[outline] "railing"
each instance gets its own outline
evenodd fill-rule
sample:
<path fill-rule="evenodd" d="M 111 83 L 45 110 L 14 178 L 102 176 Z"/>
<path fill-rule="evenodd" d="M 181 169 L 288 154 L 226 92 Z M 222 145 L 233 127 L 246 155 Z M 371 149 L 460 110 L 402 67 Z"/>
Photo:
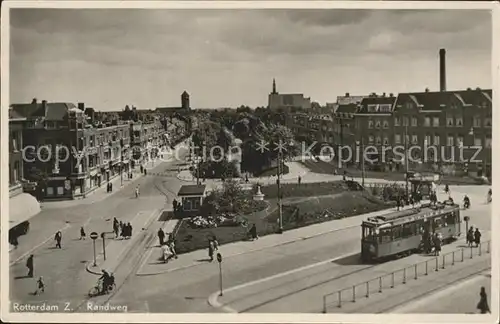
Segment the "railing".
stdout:
<path fill-rule="evenodd" d="M 329 307 L 333 306 L 340 308 L 346 303 L 355 303 L 358 298 L 369 298 L 372 294 L 381 293 L 385 290 L 393 288 L 398 285 L 405 284 L 410 280 L 418 280 L 418 278 L 427 276 L 431 273 L 440 271 L 468 259 L 472 259 L 476 256 L 480 256 L 485 253 L 490 254 L 490 249 L 491 241 L 486 241 L 477 247 L 473 246 L 456 250 L 415 264 L 392 272 L 388 274 L 351 286 L 323 296 L 323 313 L 327 313 Z"/>

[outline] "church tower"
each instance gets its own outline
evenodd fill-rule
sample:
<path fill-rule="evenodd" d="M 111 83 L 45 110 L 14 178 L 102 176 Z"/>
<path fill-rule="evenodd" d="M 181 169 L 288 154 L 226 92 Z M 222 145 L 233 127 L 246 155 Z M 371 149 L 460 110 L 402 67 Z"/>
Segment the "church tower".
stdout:
<path fill-rule="evenodd" d="M 273 87 L 272 94 L 278 94 L 276 90 L 276 83 L 274 77 L 273 80 Z"/>
<path fill-rule="evenodd" d="M 181 105 L 183 110 L 190 110 L 190 103 L 189 94 L 185 91 L 184 91 L 181 96 Z"/>

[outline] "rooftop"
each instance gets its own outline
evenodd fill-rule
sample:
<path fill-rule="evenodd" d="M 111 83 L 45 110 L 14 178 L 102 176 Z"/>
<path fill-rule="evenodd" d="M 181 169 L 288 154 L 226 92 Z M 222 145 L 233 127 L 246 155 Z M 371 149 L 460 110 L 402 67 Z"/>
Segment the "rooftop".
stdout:
<path fill-rule="evenodd" d="M 180 189 L 177 195 L 180 196 L 200 196 L 204 194 L 206 189 L 206 185 L 183 185 Z"/>

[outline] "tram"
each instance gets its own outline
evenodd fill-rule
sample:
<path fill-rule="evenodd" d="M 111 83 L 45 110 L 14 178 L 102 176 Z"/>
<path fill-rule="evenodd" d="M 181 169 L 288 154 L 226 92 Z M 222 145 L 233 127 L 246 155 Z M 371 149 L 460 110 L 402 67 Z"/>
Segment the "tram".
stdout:
<path fill-rule="evenodd" d="M 425 230 L 429 233 L 440 233 L 444 244 L 454 241 L 461 235 L 461 230 L 460 205 L 448 203 L 437 203 L 436 205 L 424 204 L 421 207 L 395 212 L 381 216 L 371 217 L 362 222 L 361 228 L 362 230 L 361 253 L 362 260 L 366 262 L 387 259 L 393 257 L 406 256 L 418 251 L 421 249 L 422 236 Z"/>

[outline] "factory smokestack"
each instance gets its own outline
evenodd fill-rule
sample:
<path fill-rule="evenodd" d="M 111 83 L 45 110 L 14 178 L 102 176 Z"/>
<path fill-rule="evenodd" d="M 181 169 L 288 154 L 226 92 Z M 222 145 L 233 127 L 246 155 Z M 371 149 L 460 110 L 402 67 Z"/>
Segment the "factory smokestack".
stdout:
<path fill-rule="evenodd" d="M 439 53 L 440 59 L 440 91 L 442 92 L 446 91 L 446 53 L 445 49 L 440 49 Z"/>

